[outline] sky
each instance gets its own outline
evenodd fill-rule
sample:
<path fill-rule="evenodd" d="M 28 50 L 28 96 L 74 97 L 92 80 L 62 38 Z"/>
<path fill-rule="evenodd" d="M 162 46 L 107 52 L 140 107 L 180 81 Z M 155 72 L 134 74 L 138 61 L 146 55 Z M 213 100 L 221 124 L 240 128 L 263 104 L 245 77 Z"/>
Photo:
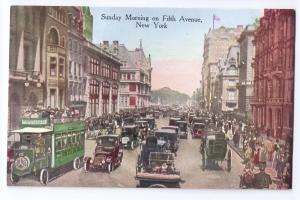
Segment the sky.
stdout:
<path fill-rule="evenodd" d="M 235 27 L 239 25 L 245 26 L 254 22 L 256 18 L 263 16 L 263 10 L 252 10 L 238 9 L 234 10 L 224 9 L 184 8 L 117 8 L 93 7 L 91 10 L 93 17 L 93 42 L 99 43 L 105 40 L 111 41 L 118 40 L 120 44 L 124 44 L 129 50 L 137 48 L 142 40 L 142 45 L 146 55 L 150 54 L 152 61 L 152 89 L 156 89 L 164 87 L 169 87 L 192 96 L 193 91 L 200 86 L 203 48 L 204 38 L 205 35 L 213 25 L 213 13 L 221 20 L 215 22 L 215 29 L 221 26 L 230 27 Z M 135 20 L 126 20 L 126 14 L 134 16 L 145 17 L 149 17 L 149 21 L 140 21 L 144 24 L 150 24 L 149 28 L 137 28 Z M 151 18 L 158 17 L 161 24 L 167 23 L 167 28 L 156 28 Z M 180 17 L 201 19 L 201 22 L 179 22 Z M 174 16 L 177 21 L 163 21 L 163 15 Z M 103 15 L 112 17 L 114 16 L 120 16 L 121 20 L 111 20 L 103 19 Z"/>

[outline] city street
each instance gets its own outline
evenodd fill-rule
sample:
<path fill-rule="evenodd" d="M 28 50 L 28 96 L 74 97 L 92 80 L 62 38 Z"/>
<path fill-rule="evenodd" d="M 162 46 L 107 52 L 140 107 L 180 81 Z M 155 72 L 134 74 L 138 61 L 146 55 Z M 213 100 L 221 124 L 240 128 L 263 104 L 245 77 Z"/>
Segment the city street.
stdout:
<path fill-rule="evenodd" d="M 200 139 L 192 139 L 189 134 L 188 140 L 181 139 L 176 159 L 176 168 L 180 170 L 182 178 L 186 182 L 181 184 L 181 188 L 210 188 L 214 189 L 231 188 L 239 188 L 239 176 L 243 170 L 243 166 L 241 163 L 241 158 L 232 150 L 232 168 L 231 172 L 227 172 L 225 168 L 226 161 L 224 164 L 220 163 L 220 169 L 214 170 L 208 170 L 202 171 L 201 166 L 201 156 L 199 151 L 200 143 Z M 120 167 L 116 168 L 110 175 L 106 172 L 84 172 L 83 168 L 76 171 L 72 170 L 51 181 L 47 186 L 68 186 L 72 187 L 76 186 L 87 187 L 136 187 L 137 182 L 134 178 L 135 174 L 135 168 L 137 159 L 140 149 L 136 148 L 134 151 L 130 150 L 124 150 L 124 154 L 123 161 Z M 38 180 L 33 177 L 27 177 L 20 180 L 16 185 L 19 186 L 41 186 Z M 92 156 L 96 142 L 92 140 L 86 140 L 86 156 Z M 168 118 L 162 119 L 161 117 L 157 122 L 158 128 L 168 124 Z M 9 180 L 7 184 L 11 185 Z"/>

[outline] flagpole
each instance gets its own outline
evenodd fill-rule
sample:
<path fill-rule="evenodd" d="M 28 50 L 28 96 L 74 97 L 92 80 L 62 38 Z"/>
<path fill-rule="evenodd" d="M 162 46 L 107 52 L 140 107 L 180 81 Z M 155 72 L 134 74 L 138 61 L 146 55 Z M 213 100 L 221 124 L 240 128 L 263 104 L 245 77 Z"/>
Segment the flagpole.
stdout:
<path fill-rule="evenodd" d="M 214 29 L 214 22 L 215 18 L 213 14 L 213 31 Z"/>

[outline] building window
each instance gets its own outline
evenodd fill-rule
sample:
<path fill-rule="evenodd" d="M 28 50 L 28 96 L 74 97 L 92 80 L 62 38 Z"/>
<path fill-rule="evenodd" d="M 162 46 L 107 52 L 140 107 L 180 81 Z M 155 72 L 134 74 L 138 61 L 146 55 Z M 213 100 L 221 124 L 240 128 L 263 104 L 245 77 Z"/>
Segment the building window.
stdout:
<path fill-rule="evenodd" d="M 60 58 L 59 61 L 59 77 L 64 77 L 64 72 L 65 60 L 62 58 Z"/>
<path fill-rule="evenodd" d="M 60 44 L 59 43 L 59 38 L 57 30 L 55 28 L 51 28 L 50 32 L 49 33 L 48 40 L 49 44 L 56 45 Z"/>
<path fill-rule="evenodd" d="M 134 96 L 130 96 L 129 99 L 129 105 L 132 106 L 136 106 L 136 97 Z"/>
<path fill-rule="evenodd" d="M 69 49 L 71 52 L 72 48 L 72 41 L 73 40 L 69 39 Z"/>
<path fill-rule="evenodd" d="M 130 80 L 131 77 L 129 72 L 127 75 L 127 80 Z"/>
<path fill-rule="evenodd" d="M 51 57 L 50 60 L 50 76 L 54 76 L 52 77 L 56 76 L 56 71 L 57 71 L 56 67 L 57 65 L 57 61 L 55 57 Z"/>
<path fill-rule="evenodd" d="M 96 80 L 91 80 L 90 85 L 90 92 L 89 90 L 90 96 L 89 94 L 90 98 L 90 104 L 91 116 L 96 116 L 97 112 L 97 111 L 99 108 L 99 82 Z"/>
<path fill-rule="evenodd" d="M 24 68 L 26 71 L 30 69 L 30 59 L 29 61 L 30 55 L 30 47 L 28 45 L 24 45 L 24 56 L 23 60 Z"/>
<path fill-rule="evenodd" d="M 229 80 L 228 82 L 228 86 L 231 87 L 235 87 L 236 85 L 235 84 L 235 80 Z"/>
<path fill-rule="evenodd" d="M 57 107 L 56 104 L 56 89 L 50 89 L 50 107 L 52 108 L 56 108 Z"/>
<path fill-rule="evenodd" d="M 235 92 L 233 91 L 228 91 L 228 100 L 235 100 Z"/>
<path fill-rule="evenodd" d="M 69 74 L 73 75 L 72 74 L 72 61 L 69 61 Z"/>
<path fill-rule="evenodd" d="M 131 76 L 132 80 L 135 80 L 135 73 L 132 73 Z"/>
<path fill-rule="evenodd" d="M 130 84 L 129 85 L 129 91 L 131 92 L 135 92 L 136 90 L 136 84 L 132 83 Z"/>

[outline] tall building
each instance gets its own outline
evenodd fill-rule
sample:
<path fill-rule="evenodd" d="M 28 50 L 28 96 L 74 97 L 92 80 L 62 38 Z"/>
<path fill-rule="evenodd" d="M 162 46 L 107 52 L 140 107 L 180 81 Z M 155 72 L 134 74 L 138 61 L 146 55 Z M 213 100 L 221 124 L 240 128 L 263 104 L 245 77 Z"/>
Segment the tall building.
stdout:
<path fill-rule="evenodd" d="M 87 82 L 85 90 L 85 95 L 87 98 L 86 117 L 95 116 L 100 116 L 104 114 L 108 114 L 115 113 L 119 111 L 118 103 L 119 95 L 120 69 L 120 67 L 122 64 L 118 57 L 112 54 L 108 50 L 109 46 L 108 42 L 104 42 L 101 46 L 93 44 L 93 43 L 85 39 L 84 44 L 84 65 L 86 70 L 87 78 Z"/>
<path fill-rule="evenodd" d="M 78 110 L 81 115 L 85 115 L 86 100 L 84 96 L 86 84 L 86 71 L 84 68 L 83 45 L 84 41 L 83 30 L 83 24 L 84 18 L 82 10 L 80 7 L 69 7 L 68 18 L 68 46 L 67 50 L 68 54 L 68 70 L 67 68 L 68 76 L 68 106 L 77 110 Z"/>
<path fill-rule="evenodd" d="M 45 18 L 48 18 L 44 14 L 47 10 L 43 7 L 38 7 L 24 6 L 12 6 L 10 13 L 10 32 L 9 67 L 9 93 L 8 98 L 9 106 L 8 129 L 14 129 L 18 127 L 20 122 L 20 117 L 23 110 L 30 107 L 44 107 L 45 83 L 46 73 L 45 66 L 46 62 L 44 58 L 46 54 L 44 53 L 45 45 L 48 40 L 45 38 L 46 32 L 44 31 L 45 23 Z"/>
<path fill-rule="evenodd" d="M 228 53 L 225 62 L 221 64 L 221 67 L 219 77 L 219 87 L 221 87 L 220 92 L 221 97 L 215 96 L 217 101 L 216 104 L 220 104 L 220 109 L 224 112 L 237 110 L 238 106 L 238 94 L 237 85 L 239 78 L 239 72 L 238 68 L 240 49 L 238 46 L 232 46 L 228 49 Z"/>
<path fill-rule="evenodd" d="M 9 118 L 8 125 L 9 129 L 14 129 L 19 127 L 21 114 L 26 109 L 47 107 L 64 109 L 66 107 L 72 107 L 80 111 L 83 116 L 87 112 L 89 116 L 98 116 L 104 113 L 109 113 L 118 112 L 118 95 L 120 67 L 122 64 L 117 57 L 111 53 L 92 43 L 93 18 L 88 7 L 80 8 L 82 7 L 38 6 L 11 6 L 10 34 L 9 77 Z"/>
<path fill-rule="evenodd" d="M 237 113 L 241 118 L 246 120 L 251 119 L 252 119 L 252 115 L 250 103 L 250 99 L 253 95 L 253 69 L 252 64 L 254 60 L 255 52 L 254 43 L 253 45 L 255 26 L 253 25 L 248 25 L 241 34 L 239 39 L 238 40 L 240 48 L 240 60 L 238 64 L 239 66 L 239 82 L 237 87 L 238 87 L 239 94 L 238 101 L 238 113 Z"/>
<path fill-rule="evenodd" d="M 225 60 L 230 46 L 237 45 L 237 40 L 244 26 L 239 25 L 235 28 L 229 28 L 221 27 L 217 29 L 210 29 L 206 35 L 205 33 L 204 44 L 203 60 L 202 71 L 202 92 L 204 99 L 204 106 L 207 110 L 211 110 L 212 100 L 214 97 L 212 94 L 213 89 L 214 91 L 213 79 L 215 80 L 218 73 L 211 73 L 211 71 L 217 71 L 211 69 L 211 65 L 222 62 Z"/>
<path fill-rule="evenodd" d="M 253 114 L 253 121 L 256 126 L 264 130 L 270 130 L 271 135 L 278 138 L 288 138 L 292 136 L 293 128 L 294 88 L 295 53 L 295 11 L 288 9 L 279 9 L 271 10 L 267 9 L 264 11 L 264 15 L 260 20 L 260 24 L 255 33 L 255 51 L 254 74 L 254 95 L 251 103 Z"/>
<path fill-rule="evenodd" d="M 151 78 L 152 67 L 151 66 L 151 60 L 150 55 L 146 57 L 142 46 L 142 42 L 140 42 L 140 47 L 133 50 L 128 50 L 123 43 L 119 45 L 118 41 L 114 41 L 111 47 L 111 51 L 117 55 L 122 61 L 120 83 L 120 100 L 119 98 L 120 109 L 128 109 L 149 107 L 150 105 Z"/>

